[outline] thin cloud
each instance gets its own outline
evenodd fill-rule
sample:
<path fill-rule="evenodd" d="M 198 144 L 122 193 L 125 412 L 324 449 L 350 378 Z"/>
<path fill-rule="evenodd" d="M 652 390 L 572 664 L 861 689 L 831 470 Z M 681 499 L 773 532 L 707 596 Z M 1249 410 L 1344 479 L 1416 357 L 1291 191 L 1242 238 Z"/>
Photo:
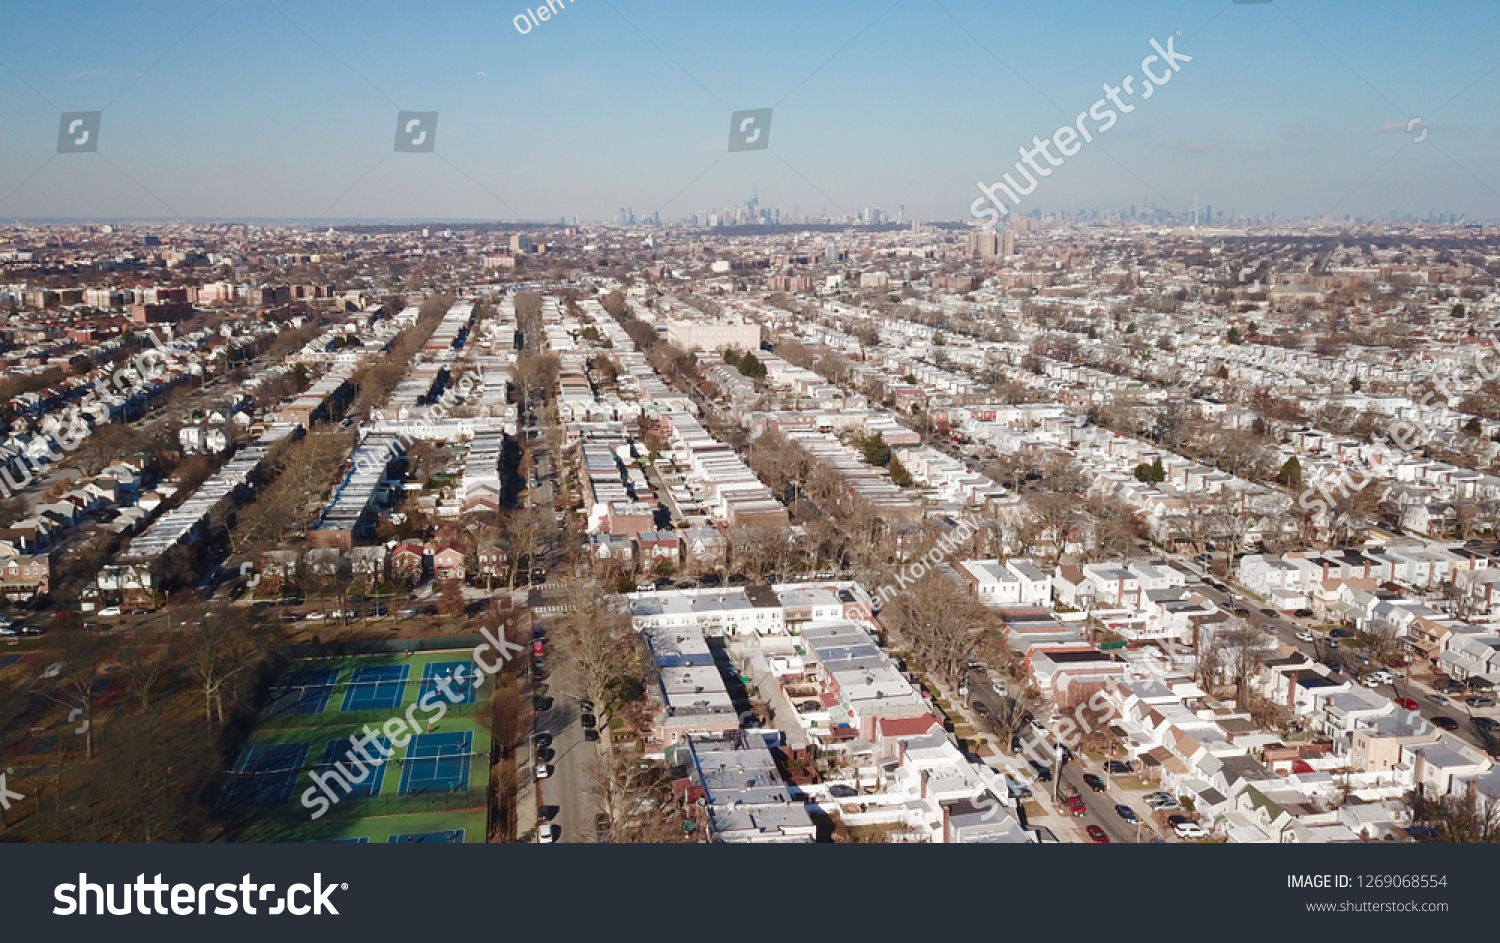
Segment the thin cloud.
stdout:
<path fill-rule="evenodd" d="M 1190 153 L 1205 153 L 1216 149 L 1217 144 L 1213 142 L 1194 142 L 1186 145 L 1185 150 Z"/>

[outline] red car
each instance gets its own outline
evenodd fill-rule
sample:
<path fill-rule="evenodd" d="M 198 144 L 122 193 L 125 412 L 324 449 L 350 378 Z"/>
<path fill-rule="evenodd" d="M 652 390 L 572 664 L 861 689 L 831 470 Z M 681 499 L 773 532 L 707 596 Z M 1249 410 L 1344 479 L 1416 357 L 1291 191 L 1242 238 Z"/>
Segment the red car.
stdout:
<path fill-rule="evenodd" d="M 1086 830 L 1090 838 L 1096 843 L 1110 843 L 1110 839 L 1103 829 L 1097 825 L 1089 825 Z"/>
<path fill-rule="evenodd" d="M 544 654 L 544 648 L 542 640 L 534 640 L 533 645 L 533 655 L 537 657 L 542 657 Z"/>
<path fill-rule="evenodd" d="M 1407 660 L 1400 658 L 1390 659 L 1388 663 L 1388 667 L 1393 668 L 1405 668 L 1409 667 L 1409 663 Z"/>
<path fill-rule="evenodd" d="M 1418 710 L 1418 704 L 1416 700 L 1409 697 L 1395 699 L 1395 703 L 1402 708 L 1409 710 Z"/>
<path fill-rule="evenodd" d="M 1087 808 L 1081 797 L 1075 796 L 1065 799 L 1065 804 L 1069 811 L 1074 815 L 1081 816 L 1087 814 Z"/>

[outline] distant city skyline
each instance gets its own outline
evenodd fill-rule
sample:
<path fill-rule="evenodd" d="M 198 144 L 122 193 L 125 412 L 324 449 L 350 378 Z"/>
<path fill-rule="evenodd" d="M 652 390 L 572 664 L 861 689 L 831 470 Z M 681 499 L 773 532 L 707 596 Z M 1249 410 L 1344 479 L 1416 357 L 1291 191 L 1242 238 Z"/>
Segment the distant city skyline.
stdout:
<path fill-rule="evenodd" d="M 847 219 L 878 208 L 891 220 L 967 220 L 977 181 L 995 182 L 1038 137 L 1045 138 L 1141 64 L 1153 38 L 1194 58 L 1148 102 L 1039 183 L 1016 212 L 1163 215 L 1223 223 L 1239 218 L 1500 220 L 1500 57 L 1487 41 L 1500 30 L 1500 7 L 1472 1 L 1423 7 L 1392 2 L 1163 2 L 996 9 L 980 2 L 764 4 L 753 7 L 579 0 L 522 35 L 511 20 L 526 9 L 462 2 L 431 9 L 395 4 L 174 2 L 144 5 L 98 2 L 14 11 L 0 89 L 0 220 L 200 219 L 303 222 L 510 220 L 616 222 L 621 208 L 668 225 L 745 206 L 751 195 L 784 220 Z M 770 149 L 727 151 L 732 112 L 772 108 Z M 392 151 L 398 112 L 438 113 L 433 153 Z M 60 114 L 101 111 L 95 153 L 58 153 Z"/>

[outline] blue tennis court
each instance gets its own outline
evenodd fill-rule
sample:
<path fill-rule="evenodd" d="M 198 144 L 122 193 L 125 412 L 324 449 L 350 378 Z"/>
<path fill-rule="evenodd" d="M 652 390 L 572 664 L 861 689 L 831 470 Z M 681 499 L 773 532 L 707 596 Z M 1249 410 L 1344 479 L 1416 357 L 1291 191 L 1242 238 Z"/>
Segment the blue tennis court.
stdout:
<path fill-rule="evenodd" d="M 334 764 L 341 764 L 343 769 L 334 771 L 350 781 L 350 788 L 345 799 L 361 799 L 380 795 L 386 764 L 375 765 L 372 771 L 370 762 L 364 761 L 354 750 L 350 738 L 327 741 L 321 764 L 317 768 L 317 772 L 326 772 L 334 769 Z M 377 737 L 364 747 L 364 755 L 376 760 L 389 755 L 390 741 L 384 737 Z M 365 767 L 365 779 L 361 782 L 354 782 L 349 776 L 359 775 L 361 766 Z"/>
<path fill-rule="evenodd" d="M 391 710 L 403 703 L 405 686 L 409 671 L 409 665 L 404 665 L 364 667 L 354 669 L 341 709 L 345 711 Z"/>
<path fill-rule="evenodd" d="M 0 668 L 8 667 L 20 661 L 22 656 L 13 654 L 0 656 Z"/>
<path fill-rule="evenodd" d="M 456 662 L 428 663 L 424 668 L 423 676 L 420 682 L 419 699 L 434 691 L 450 703 L 474 703 L 477 698 L 477 690 L 474 683 L 478 676 L 476 666 L 470 661 L 454 661 Z M 457 700 L 450 699 L 448 694 L 439 687 L 439 682 L 445 679 L 453 679 L 444 686 L 458 696 Z M 462 675 L 458 674 L 462 668 Z"/>
<path fill-rule="evenodd" d="M 388 843 L 464 843 L 465 829 L 423 833 L 395 834 L 388 836 Z"/>
<path fill-rule="evenodd" d="M 404 759 L 400 795 L 414 795 L 463 792 L 468 789 L 473 737 L 471 730 L 451 733 L 421 734 L 413 736 Z"/>
<path fill-rule="evenodd" d="M 279 743 L 275 744 L 249 746 L 242 753 L 225 792 L 224 804 L 271 806 L 284 804 L 290 799 L 309 752 L 309 743 Z"/>
<path fill-rule="evenodd" d="M 329 704 L 339 672 L 337 668 L 336 669 L 301 670 L 288 673 L 283 680 L 275 706 L 275 713 L 294 713 L 305 714 L 322 713 Z"/>

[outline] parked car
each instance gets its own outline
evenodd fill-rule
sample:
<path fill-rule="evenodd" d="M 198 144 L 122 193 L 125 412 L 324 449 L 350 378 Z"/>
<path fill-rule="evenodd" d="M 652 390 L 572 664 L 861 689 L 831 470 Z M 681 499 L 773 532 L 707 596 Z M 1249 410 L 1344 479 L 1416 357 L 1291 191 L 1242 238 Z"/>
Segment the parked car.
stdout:
<path fill-rule="evenodd" d="M 1441 694 L 1431 694 L 1427 696 L 1427 700 L 1439 706 L 1448 706 L 1451 702 L 1447 697 Z"/>
<path fill-rule="evenodd" d="M 1250 610 L 1245 607 L 1241 606 L 1239 607 L 1235 607 L 1233 611 L 1234 615 L 1243 617 L 1250 615 Z"/>
<path fill-rule="evenodd" d="M 1419 704 L 1414 698 L 1406 697 L 1394 699 L 1396 704 L 1404 709 L 1413 711 L 1419 709 Z"/>
<path fill-rule="evenodd" d="M 1489 731 L 1493 731 L 1500 728 L 1500 722 L 1491 717 L 1477 717 L 1473 719 L 1474 725 L 1482 730 Z"/>
<path fill-rule="evenodd" d="M 1295 632 L 1295 638 L 1299 641 L 1306 643 L 1310 643 L 1314 641 L 1314 637 L 1311 632 L 1305 629 L 1300 629 Z"/>
<path fill-rule="evenodd" d="M 586 728 L 584 731 L 584 738 L 586 742 L 597 742 L 599 738 L 599 734 L 596 728 Z"/>
<path fill-rule="evenodd" d="M 1116 804 L 1114 807 L 1116 814 L 1124 821 L 1131 824 L 1135 824 L 1138 820 L 1136 813 L 1128 806 L 1124 804 Z"/>
<path fill-rule="evenodd" d="M 0 636 L 21 636 L 21 630 L 13 625 L 4 625 L 0 627 Z"/>
<path fill-rule="evenodd" d="M 1050 782 L 1052 779 L 1052 771 L 1048 766 L 1032 759 L 1030 762 L 1036 772 L 1038 780 L 1042 782 Z"/>
<path fill-rule="evenodd" d="M 539 826 L 537 834 L 537 839 L 538 843 L 555 843 L 560 836 L 561 830 L 560 826 L 554 823 L 546 823 Z"/>
<path fill-rule="evenodd" d="M 1133 766 L 1130 761 L 1112 760 L 1108 760 L 1105 765 L 1107 771 L 1112 774 L 1119 775 L 1127 775 L 1133 773 Z"/>
<path fill-rule="evenodd" d="M 1089 825 L 1086 830 L 1089 837 L 1096 843 L 1110 843 L 1110 839 L 1103 829 L 1097 825 Z"/>
<path fill-rule="evenodd" d="M 554 767 L 549 764 L 541 764 L 536 767 L 535 778 L 538 780 L 549 778 L 554 771 Z"/>
<path fill-rule="evenodd" d="M 1314 616 L 1313 610 L 1305 608 L 1302 608 L 1295 610 L 1294 615 L 1298 618 L 1302 618 L 1306 619 L 1311 618 Z"/>
<path fill-rule="evenodd" d="M 44 626 L 24 625 L 20 627 L 20 631 L 23 636 L 41 636 L 46 634 L 47 630 Z M 95 624 L 91 622 L 84 622 L 84 628 L 86 629 L 95 627 Z"/>
<path fill-rule="evenodd" d="M 1080 816 L 1086 815 L 1088 810 L 1086 805 L 1080 797 L 1076 796 L 1072 796 L 1065 800 L 1065 806 L 1073 815 Z"/>
<path fill-rule="evenodd" d="M 1162 812 L 1169 812 L 1178 810 L 1182 807 L 1176 798 L 1165 792 L 1154 792 L 1146 795 L 1143 799 L 1153 811 Z"/>
<path fill-rule="evenodd" d="M 102 618 L 108 618 L 119 617 L 123 614 L 120 606 L 108 606 L 99 610 L 97 615 Z"/>
<path fill-rule="evenodd" d="M 591 714 L 582 714 L 580 717 L 580 724 L 586 729 L 594 728 L 597 723 L 595 716 Z"/>
<path fill-rule="evenodd" d="M 1278 615 L 1278 611 L 1268 608 L 1262 608 L 1259 611 L 1262 615 L 1272 619 Z"/>
<path fill-rule="evenodd" d="M 533 735 L 533 741 L 536 748 L 541 749 L 551 746 L 553 739 L 552 735 L 547 733 L 540 732 Z"/>
<path fill-rule="evenodd" d="M 1104 792 L 1106 789 L 1106 785 L 1101 777 L 1096 774 L 1088 773 L 1083 776 L 1084 783 L 1095 792 Z"/>
<path fill-rule="evenodd" d="M 1459 729 L 1460 725 L 1455 719 L 1446 716 L 1440 715 L 1432 718 L 1431 721 L 1435 727 L 1448 731 L 1455 731 Z"/>
<path fill-rule="evenodd" d="M 1208 837 L 1208 833 L 1196 822 L 1191 821 L 1187 821 L 1174 826 L 1174 832 L 1179 838 L 1188 839 L 1200 839 Z"/>
<path fill-rule="evenodd" d="M 1381 684 L 1392 684 L 1394 679 L 1390 671 L 1383 669 L 1378 669 L 1368 673 L 1367 678 L 1376 683 Z"/>
<path fill-rule="evenodd" d="M 1466 702 L 1470 707 L 1477 708 L 1485 708 L 1494 707 L 1496 703 L 1495 699 L 1488 696 L 1477 695 L 1468 698 Z"/>

